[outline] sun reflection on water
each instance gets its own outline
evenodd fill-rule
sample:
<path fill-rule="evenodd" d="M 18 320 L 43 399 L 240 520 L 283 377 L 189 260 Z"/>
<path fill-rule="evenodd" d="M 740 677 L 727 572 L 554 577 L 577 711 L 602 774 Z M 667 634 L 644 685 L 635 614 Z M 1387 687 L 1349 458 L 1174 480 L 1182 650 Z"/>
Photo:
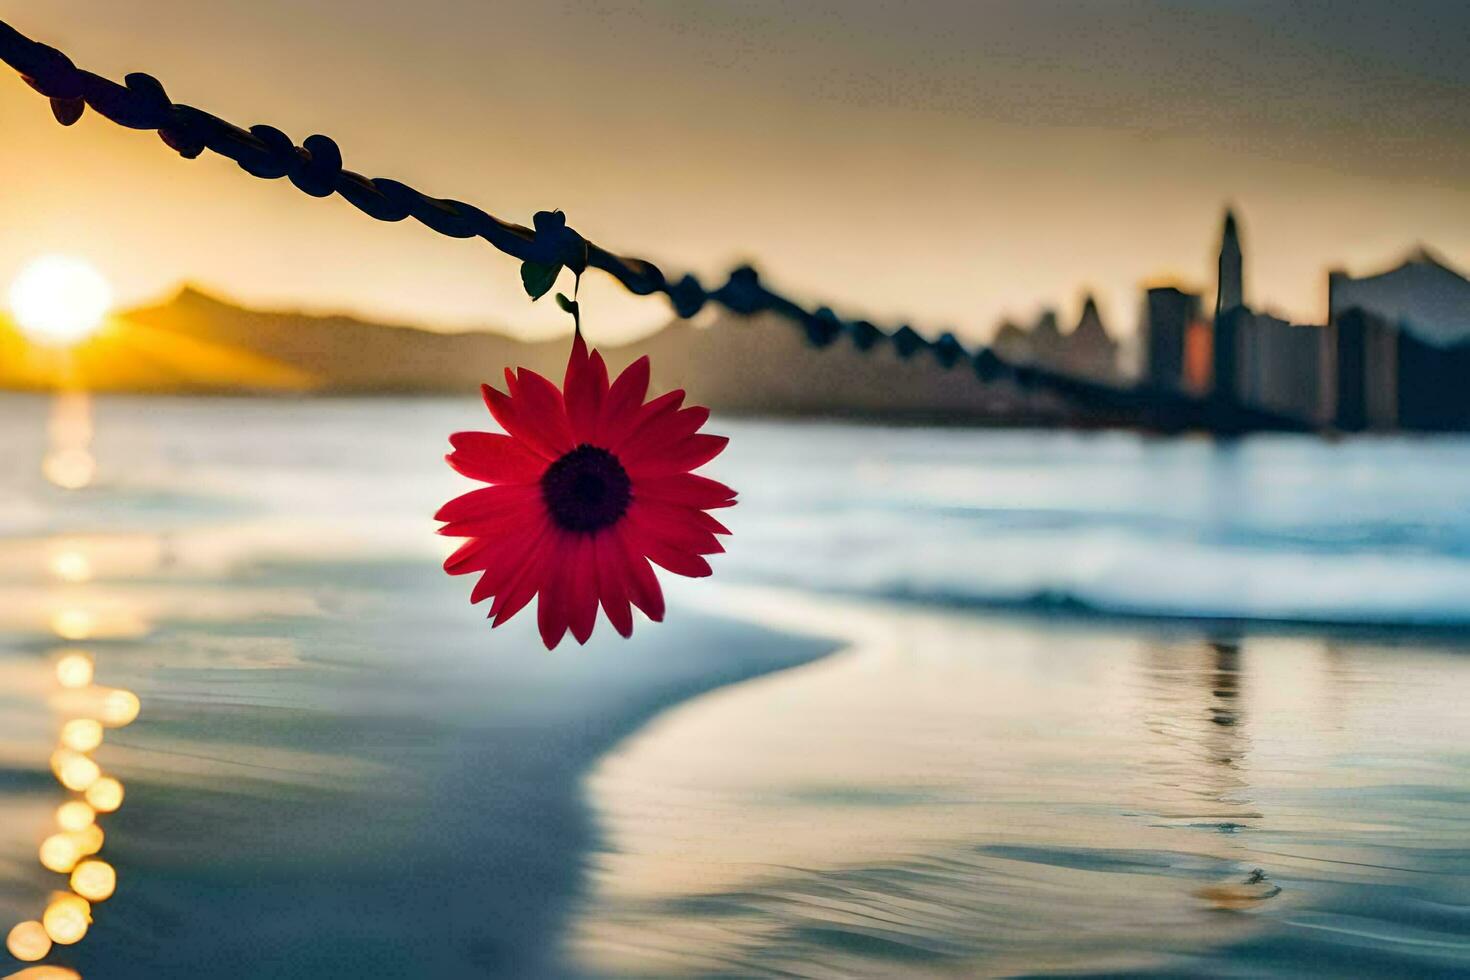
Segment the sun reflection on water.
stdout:
<path fill-rule="evenodd" d="M 70 640 L 85 640 L 92 636 L 95 623 L 94 616 L 87 610 L 79 608 L 68 608 L 59 611 L 52 617 L 51 627 L 58 636 Z"/>
<path fill-rule="evenodd" d="M 93 571 L 90 559 L 83 551 L 71 546 L 64 546 L 52 553 L 49 564 L 50 570 L 59 581 L 76 584 L 87 582 L 92 578 Z"/>
<path fill-rule="evenodd" d="M 61 687 L 68 690 L 78 690 L 91 686 L 94 675 L 94 661 L 90 655 L 82 651 L 67 651 L 58 661 L 56 667 L 57 680 Z"/>
<path fill-rule="evenodd" d="M 42 463 L 42 471 L 47 480 L 59 488 L 70 490 L 80 490 L 90 485 L 96 477 L 96 460 L 92 453 L 93 426 L 90 396 L 84 391 L 62 391 L 55 396 L 49 427 L 50 444 Z"/>
<path fill-rule="evenodd" d="M 80 975 L 73 970 L 63 967 L 46 965 L 27 968 L 3 978 L 6 980 L 80 980 Z"/>
<path fill-rule="evenodd" d="M 29 921 L 18 924 L 12 929 L 7 938 L 7 947 L 14 957 L 24 962 L 36 962 L 44 958 L 50 953 L 53 943 L 41 922 Z"/>
<path fill-rule="evenodd" d="M 38 861 L 47 871 L 66 876 L 69 889 L 54 891 L 38 919 L 19 923 L 7 935 L 6 948 L 19 962 L 38 963 L 48 957 L 56 946 L 72 946 L 84 940 L 93 923 L 95 905 L 111 898 L 117 889 L 117 869 L 99 857 L 107 841 L 98 817 L 118 811 L 124 801 L 124 787 L 117 777 L 106 775 L 92 755 L 104 744 L 106 730 L 123 728 L 137 719 L 142 704 L 133 692 L 95 684 L 95 660 L 89 651 L 67 648 L 58 652 L 53 672 L 56 693 L 51 702 L 60 720 L 58 743 L 49 763 L 56 780 L 71 796 L 56 809 L 56 831 L 39 844 Z M 11 975 L 32 980 L 78 977 L 76 973 L 61 967 L 41 967 Z M 77 638 L 59 622 L 55 632 L 65 639 Z"/>

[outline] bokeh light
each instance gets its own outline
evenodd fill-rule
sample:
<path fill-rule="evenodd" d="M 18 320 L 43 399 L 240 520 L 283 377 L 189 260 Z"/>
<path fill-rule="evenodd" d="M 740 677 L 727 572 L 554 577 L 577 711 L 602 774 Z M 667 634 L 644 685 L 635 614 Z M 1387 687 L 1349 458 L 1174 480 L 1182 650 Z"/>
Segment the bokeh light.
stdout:
<path fill-rule="evenodd" d="M 104 736 L 103 726 L 96 719 L 82 718 L 69 721 L 63 726 L 59 742 L 66 748 L 81 753 L 88 753 L 97 749 L 102 743 Z"/>
<path fill-rule="evenodd" d="M 85 609 L 75 608 L 67 608 L 57 612 L 52 618 L 51 626 L 54 632 L 63 639 L 74 640 L 86 639 L 91 636 L 95 625 L 95 617 Z"/>
<path fill-rule="evenodd" d="M 82 583 L 90 580 L 93 573 L 91 561 L 82 551 L 68 548 L 56 552 L 50 557 L 49 567 L 53 576 L 62 581 L 70 583 Z"/>
<path fill-rule="evenodd" d="M 60 874 L 70 874 L 84 855 L 79 843 L 71 834 L 63 833 L 49 837 L 40 845 L 39 860 L 43 867 L 50 871 Z"/>
<path fill-rule="evenodd" d="M 124 788 L 118 780 L 110 777 L 101 777 L 86 790 L 85 795 L 87 803 L 100 814 L 113 813 L 120 808 L 124 799 Z"/>
<path fill-rule="evenodd" d="M 18 972 L 6 976 L 3 980 L 81 980 L 81 975 L 71 969 L 55 965 L 40 965 L 26 968 Z"/>
<path fill-rule="evenodd" d="M 68 893 L 58 893 L 47 907 L 42 919 L 44 929 L 53 942 L 62 945 L 72 945 L 81 941 L 85 936 L 91 924 L 91 908 L 89 903 L 79 896 Z"/>
<path fill-rule="evenodd" d="M 7 938 L 7 949 L 15 959 L 25 962 L 36 962 L 45 958 L 51 951 L 53 944 L 42 923 L 34 921 L 27 921 L 19 924 L 10 931 Z"/>
<path fill-rule="evenodd" d="M 81 980 L 81 976 L 75 971 L 65 967 L 54 965 L 41 965 L 26 968 L 18 972 L 6 976 L 3 980 Z"/>
<path fill-rule="evenodd" d="M 131 724 L 138 716 L 141 710 L 141 704 L 137 696 L 128 690 L 115 689 L 107 692 L 103 698 L 100 710 L 100 722 L 110 728 L 120 728 Z"/>
<path fill-rule="evenodd" d="M 37 858 L 44 869 L 67 876 L 72 892 L 54 892 L 39 922 L 24 922 L 11 931 L 6 944 L 16 959 L 35 963 L 51 955 L 53 945 L 71 945 L 83 941 L 92 924 L 92 902 L 105 902 L 116 893 L 118 875 L 112 864 L 97 857 L 107 840 L 98 815 L 115 812 L 123 804 L 124 788 L 116 778 L 105 776 L 91 754 L 103 745 L 107 728 L 120 728 L 133 722 L 142 710 L 139 698 L 132 691 L 95 685 L 96 665 L 91 652 L 76 648 L 59 650 L 54 665 L 55 681 L 63 691 L 51 699 L 61 721 L 58 743 L 50 758 L 50 767 L 61 786 L 84 797 L 60 803 L 54 815 L 59 831 L 41 842 Z M 76 549 L 62 548 L 53 555 L 52 570 L 62 579 L 86 579 L 91 569 L 64 558 L 69 554 L 82 556 Z M 76 975 L 64 967 L 38 966 L 11 976 L 71 978 Z"/>
<path fill-rule="evenodd" d="M 96 817 L 96 810 L 87 803 L 73 800 L 63 804 L 58 808 L 56 819 L 57 824 L 60 829 L 67 832 L 74 832 L 81 831 L 95 823 Z"/>
<path fill-rule="evenodd" d="M 58 684 L 67 689 L 74 690 L 87 687 L 92 683 L 95 669 L 94 662 L 89 654 L 78 652 L 65 654 L 56 664 L 56 673 Z"/>
<path fill-rule="evenodd" d="M 83 862 L 76 867 L 70 879 L 71 886 L 77 894 L 91 902 L 103 902 L 114 894 L 117 881 L 116 873 L 112 866 L 101 860 L 89 860 Z"/>
<path fill-rule="evenodd" d="M 59 749 L 52 754 L 51 762 L 52 770 L 59 782 L 70 791 L 83 793 L 101 777 L 100 767 L 89 757 L 69 749 Z"/>
<path fill-rule="evenodd" d="M 89 450 L 78 448 L 55 450 L 44 457 L 42 466 L 43 474 L 49 482 L 62 489 L 77 490 L 87 487 L 96 476 L 96 462 Z"/>
<path fill-rule="evenodd" d="M 81 857 L 89 857 L 100 852 L 105 842 L 105 835 L 101 827 L 95 823 L 76 832 L 69 832 L 66 836 L 74 842 Z"/>

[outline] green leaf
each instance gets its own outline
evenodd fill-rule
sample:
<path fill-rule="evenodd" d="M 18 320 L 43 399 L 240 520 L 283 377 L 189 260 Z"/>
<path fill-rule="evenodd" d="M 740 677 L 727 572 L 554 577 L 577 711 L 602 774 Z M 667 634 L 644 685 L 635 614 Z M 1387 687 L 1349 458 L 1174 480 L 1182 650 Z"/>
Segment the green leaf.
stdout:
<path fill-rule="evenodd" d="M 553 265 L 547 265 L 526 260 L 521 267 L 521 276 L 524 288 L 534 301 L 547 293 L 553 286 L 562 268 L 561 264 Z"/>

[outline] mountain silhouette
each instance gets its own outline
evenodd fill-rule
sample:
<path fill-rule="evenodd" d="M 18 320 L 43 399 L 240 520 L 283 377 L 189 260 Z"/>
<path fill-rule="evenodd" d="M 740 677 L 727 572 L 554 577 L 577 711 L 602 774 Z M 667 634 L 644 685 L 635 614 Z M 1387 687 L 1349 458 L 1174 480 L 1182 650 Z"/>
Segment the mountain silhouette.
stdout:
<path fill-rule="evenodd" d="M 529 343 L 492 330 L 452 333 L 375 323 L 352 317 L 252 310 L 187 286 L 168 302 L 123 313 L 109 330 L 75 352 L 75 382 L 97 391 L 161 394 L 445 394 L 474 392 L 482 381 L 500 385 L 504 367 L 526 366 L 559 381 L 567 356 L 569 337 Z M 904 359 L 888 344 L 866 352 L 844 337 L 822 351 L 810 346 L 801 331 L 775 316 L 724 317 L 701 327 L 677 319 L 653 335 L 627 345 L 601 348 L 614 371 L 645 353 L 652 357 L 654 389 L 686 388 L 694 401 L 728 413 L 1007 424 L 1053 424 L 1079 421 L 1063 403 L 1044 394 L 979 383 L 964 361 L 948 369 L 926 348 Z M 56 381 L 37 369 L 16 337 L 0 324 L 0 388 L 52 387 Z"/>

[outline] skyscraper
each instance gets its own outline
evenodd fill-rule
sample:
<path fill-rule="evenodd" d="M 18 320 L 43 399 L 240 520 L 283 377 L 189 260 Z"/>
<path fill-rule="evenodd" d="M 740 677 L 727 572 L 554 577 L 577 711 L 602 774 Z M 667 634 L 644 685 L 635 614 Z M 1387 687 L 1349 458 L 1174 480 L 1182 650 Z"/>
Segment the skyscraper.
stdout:
<path fill-rule="evenodd" d="M 1173 286 L 1160 286 L 1147 289 L 1145 307 L 1145 374 L 1151 384 L 1173 390 L 1189 387 L 1186 366 L 1187 333 L 1199 318 L 1200 297 Z"/>
<path fill-rule="evenodd" d="M 1242 253 L 1239 238 L 1237 224 L 1233 209 L 1226 209 L 1218 266 L 1216 318 L 1245 303 L 1243 284 Z"/>

